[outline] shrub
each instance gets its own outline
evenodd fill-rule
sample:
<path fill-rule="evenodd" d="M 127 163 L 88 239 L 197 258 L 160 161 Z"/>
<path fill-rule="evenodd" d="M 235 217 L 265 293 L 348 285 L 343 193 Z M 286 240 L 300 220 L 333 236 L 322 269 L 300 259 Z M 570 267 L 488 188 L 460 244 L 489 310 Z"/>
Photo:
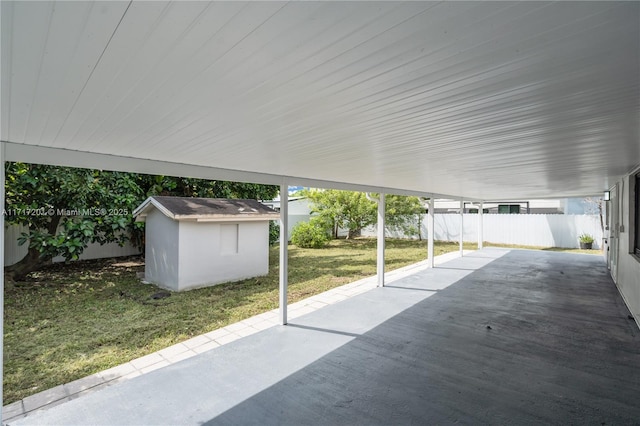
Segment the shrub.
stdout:
<path fill-rule="evenodd" d="M 308 222 L 300 222 L 292 229 L 291 242 L 295 245 L 302 248 L 320 248 L 326 245 L 329 240 L 329 236 L 326 228 L 320 221 L 312 219 Z"/>
<path fill-rule="evenodd" d="M 278 243 L 279 243 L 280 233 L 280 229 L 278 221 L 270 221 L 269 224 L 269 245 L 274 245 Z"/>

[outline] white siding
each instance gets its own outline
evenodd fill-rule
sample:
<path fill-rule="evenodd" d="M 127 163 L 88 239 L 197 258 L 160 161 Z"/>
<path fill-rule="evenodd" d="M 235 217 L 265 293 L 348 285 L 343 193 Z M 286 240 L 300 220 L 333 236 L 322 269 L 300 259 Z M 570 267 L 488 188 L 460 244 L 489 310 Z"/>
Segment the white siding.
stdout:
<path fill-rule="evenodd" d="M 179 245 L 179 232 L 178 223 L 168 218 L 163 214 L 154 209 L 146 216 L 146 231 L 145 270 L 145 280 L 163 287 L 174 289 L 178 281 L 179 265 L 178 253 Z"/>
<path fill-rule="evenodd" d="M 288 236 L 290 241 L 292 233 L 293 228 L 300 222 L 308 222 L 311 217 L 310 208 L 311 210 L 311 201 L 307 198 L 300 198 L 302 199 L 293 200 L 289 202 L 288 207 Z"/>
<path fill-rule="evenodd" d="M 239 241 L 239 224 L 220 224 L 220 245 L 219 249 L 221 255 L 234 255 L 238 254 Z"/>
<path fill-rule="evenodd" d="M 311 215 L 309 214 L 298 214 L 294 215 L 290 214 L 288 216 L 288 232 L 289 242 L 291 239 L 292 231 L 295 226 L 299 223 L 302 222 L 307 222 L 311 219 Z"/>
<path fill-rule="evenodd" d="M 310 215 L 311 201 L 307 198 L 299 198 L 301 199 L 290 200 L 288 206 L 288 210 L 289 216 L 306 215 Z"/>
<path fill-rule="evenodd" d="M 617 280 L 617 285 L 628 307 L 640 326 L 640 260 L 630 253 L 630 238 L 634 237 L 630 234 L 632 218 L 630 216 L 630 202 L 634 202 L 629 190 L 630 186 L 630 175 L 623 179 L 621 195 L 622 199 L 621 218 L 620 224 L 624 226 L 624 231 L 619 233 L 619 254 Z"/>
<path fill-rule="evenodd" d="M 288 235 L 290 240 L 293 228 L 300 222 L 308 222 L 311 217 L 311 201 L 307 198 L 300 198 L 298 199 L 289 200 L 288 207 Z M 279 211 L 280 207 L 280 203 L 279 199 L 268 202 L 262 202 L 268 206 L 276 209 Z"/>
<path fill-rule="evenodd" d="M 202 223 L 192 222 L 180 222 L 179 227 L 180 236 L 179 253 L 180 258 L 179 289 L 182 290 L 248 278 L 267 274 L 269 265 L 268 220 L 257 222 L 243 222 L 236 224 Z M 237 230 L 236 252 L 232 252 L 226 248 L 222 249 L 221 244 L 229 238 L 231 234 L 228 227 L 235 225 Z"/>

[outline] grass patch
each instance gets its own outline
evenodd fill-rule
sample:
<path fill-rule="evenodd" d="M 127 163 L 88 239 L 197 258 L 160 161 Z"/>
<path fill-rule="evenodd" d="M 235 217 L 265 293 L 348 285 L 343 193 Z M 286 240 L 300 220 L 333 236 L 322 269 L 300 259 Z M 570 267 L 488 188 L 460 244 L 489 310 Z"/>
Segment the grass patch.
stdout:
<path fill-rule="evenodd" d="M 29 279 L 5 291 L 4 405 L 49 388 L 72 381 L 145 355 L 190 338 L 278 307 L 278 247 L 272 247 L 270 254 L 270 272 L 267 276 L 180 293 L 172 293 L 171 297 L 155 300 L 150 297 L 159 290 L 154 286 L 141 284 L 135 273 L 145 270 L 139 258 L 86 261 L 52 265 L 44 270 L 30 275 Z M 376 239 L 334 240 L 324 249 L 301 249 L 290 245 L 289 254 L 289 304 L 376 273 Z M 387 240 L 385 254 L 387 272 L 426 259 L 426 241 L 404 240 Z M 435 255 L 458 250 L 458 243 L 436 242 L 434 246 Z M 475 244 L 465 244 L 465 249 L 475 250 Z"/>
<path fill-rule="evenodd" d="M 278 247 L 273 247 L 270 253 L 270 272 L 267 276 L 180 293 L 172 293 L 172 297 L 156 300 L 149 298 L 159 290 L 154 286 L 141 284 L 135 273 L 145 270 L 141 260 L 137 258 L 74 262 L 70 264 L 56 264 L 31 275 L 28 280 L 5 292 L 4 405 L 58 385 L 72 381 L 145 355 L 190 338 L 278 307 Z M 325 249 L 301 249 L 289 246 L 289 304 L 376 273 L 376 241 L 370 239 L 334 240 Z M 388 240 L 385 253 L 388 271 L 426 259 L 426 241 Z M 456 243 L 435 243 L 435 255 L 459 249 Z"/>

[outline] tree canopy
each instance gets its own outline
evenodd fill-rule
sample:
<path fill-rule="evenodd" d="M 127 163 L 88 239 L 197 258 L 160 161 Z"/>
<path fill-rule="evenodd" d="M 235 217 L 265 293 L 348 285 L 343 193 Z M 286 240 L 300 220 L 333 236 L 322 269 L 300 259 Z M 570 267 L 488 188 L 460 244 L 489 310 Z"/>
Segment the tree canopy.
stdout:
<path fill-rule="evenodd" d="M 395 230 L 400 232 L 407 236 L 417 235 L 422 240 L 421 230 L 423 217 L 426 210 L 420 197 L 411 196 L 387 195 L 385 198 L 386 202 L 385 207 L 385 224 L 387 230 Z"/>
<path fill-rule="evenodd" d="M 348 229 L 348 238 L 352 238 L 360 235 L 361 229 L 376 222 L 376 204 L 366 198 L 365 193 L 340 190 L 323 190 L 311 189 L 304 192 L 305 194 L 312 202 L 312 213 L 317 214 L 319 219 L 332 231 L 334 238 L 337 237 L 338 228 Z"/>
<path fill-rule="evenodd" d="M 332 232 L 335 239 L 337 235 L 338 228 L 348 229 L 348 239 L 360 235 L 362 229 L 377 222 L 377 206 L 375 202 L 368 199 L 366 193 L 340 190 L 327 190 L 310 189 L 303 192 L 312 202 L 312 211 Z M 387 230 L 399 230 L 408 235 L 420 235 L 420 229 L 422 218 L 425 210 L 419 197 L 392 195 L 386 195 L 385 200 L 385 221 Z"/>

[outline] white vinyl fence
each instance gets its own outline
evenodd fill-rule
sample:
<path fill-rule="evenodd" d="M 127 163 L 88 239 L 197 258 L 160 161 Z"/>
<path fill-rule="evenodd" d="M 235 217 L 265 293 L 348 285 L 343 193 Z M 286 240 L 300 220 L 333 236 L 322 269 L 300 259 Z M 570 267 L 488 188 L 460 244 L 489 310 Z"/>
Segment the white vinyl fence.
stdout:
<path fill-rule="evenodd" d="M 28 243 L 20 246 L 17 240 L 20 235 L 26 228 L 18 225 L 9 225 L 5 227 L 4 256 L 5 266 L 13 265 L 18 262 L 27 254 L 28 248 Z M 129 244 L 121 247 L 116 243 L 112 243 L 101 245 L 96 243 L 88 245 L 80 256 L 80 260 L 127 256 L 140 254 L 140 250 Z M 65 258 L 57 257 L 52 260 L 55 262 L 62 262 Z"/>
<path fill-rule="evenodd" d="M 578 236 L 584 233 L 592 235 L 595 239 L 593 248 L 601 249 L 603 236 L 598 215 L 520 214 L 483 214 L 483 227 L 484 242 L 549 247 L 579 248 Z M 90 244 L 79 257 L 83 260 L 134 255 L 140 254 L 140 250 L 128 244 L 122 247 L 115 243 L 102 245 Z M 435 240 L 446 241 L 459 241 L 460 214 L 435 214 Z M 27 245 L 19 246 L 17 240 L 23 230 L 21 226 L 11 225 L 5 228 L 5 265 L 11 265 L 22 259 L 27 254 Z M 477 242 L 478 214 L 464 214 L 464 242 Z M 289 233 L 296 223 L 309 220 L 309 215 L 291 215 L 289 222 Z M 362 236 L 376 237 L 376 230 L 373 226 L 363 230 Z M 427 215 L 424 215 L 422 226 L 422 237 L 427 239 Z M 403 238 L 406 236 L 396 232 L 387 232 L 388 237 Z M 62 262 L 64 258 L 56 257 L 53 262 Z M 340 236 L 346 236 L 346 231 L 342 230 Z"/>
<path fill-rule="evenodd" d="M 483 214 L 483 238 L 485 242 L 546 247 L 579 248 L 579 235 L 586 233 L 591 235 L 596 239 L 592 247 L 600 250 L 603 236 L 598 215 L 522 214 Z M 436 214 L 434 219 L 435 223 L 434 235 L 436 240 L 445 241 L 458 241 L 460 230 L 460 214 Z M 463 238 L 465 242 L 477 242 L 478 214 L 465 214 L 463 219 L 464 223 L 464 233 Z M 375 227 L 370 227 L 362 231 L 362 235 L 372 237 L 376 235 Z M 422 224 L 422 237 L 427 238 L 427 215 L 425 215 Z M 388 236 L 401 238 L 405 236 L 395 232 L 387 232 Z"/>

